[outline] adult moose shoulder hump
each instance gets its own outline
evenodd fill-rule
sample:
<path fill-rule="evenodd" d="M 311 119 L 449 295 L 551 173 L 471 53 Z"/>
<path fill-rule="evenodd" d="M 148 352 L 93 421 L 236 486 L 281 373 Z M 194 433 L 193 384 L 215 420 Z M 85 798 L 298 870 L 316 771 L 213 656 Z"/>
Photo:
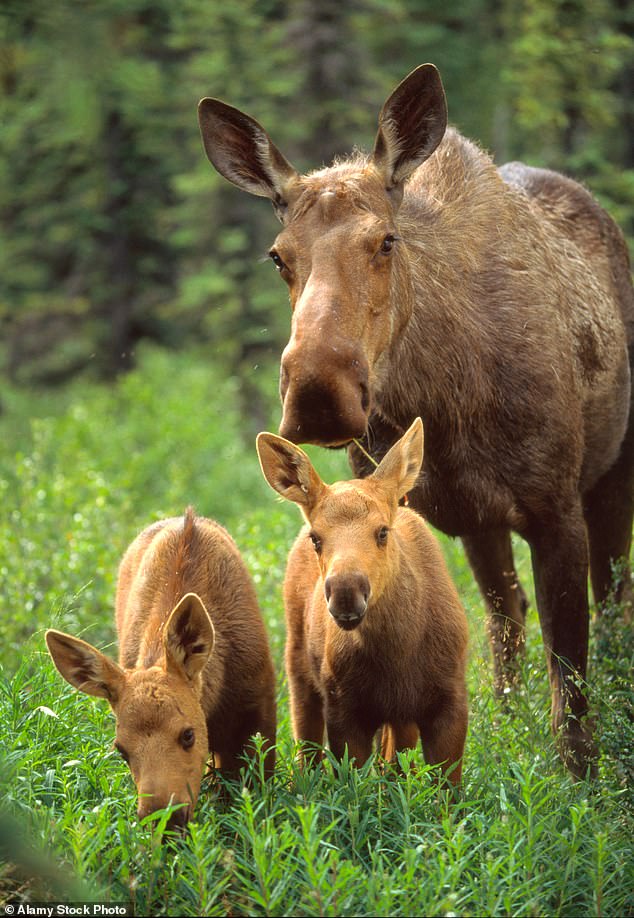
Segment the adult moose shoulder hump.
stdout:
<path fill-rule="evenodd" d="M 417 68 L 398 85 L 381 109 L 374 150 L 300 176 L 254 119 L 221 101 L 203 98 L 198 110 L 205 151 L 218 172 L 247 192 L 270 198 L 283 226 L 269 253 L 289 289 L 292 308 L 291 336 L 281 360 L 282 436 L 293 442 L 340 446 L 360 438 L 371 455 L 379 460 L 418 415 L 424 420 L 427 444 L 423 472 L 409 499 L 440 530 L 461 536 L 488 609 L 498 692 L 512 682 L 516 657 L 523 644 L 526 600 L 515 573 L 509 533 L 516 531 L 529 542 L 552 693 L 552 723 L 564 761 L 574 775 L 584 776 L 596 758 L 584 690 L 588 645 L 588 569 L 597 605 L 603 603 L 612 587 L 614 561 L 629 557 L 634 506 L 634 418 L 629 418 L 634 327 L 634 294 L 625 240 L 614 222 L 583 187 L 560 174 L 515 163 L 498 168 L 477 146 L 447 126 L 445 96 L 438 71 L 430 63 Z M 631 579 L 624 560 L 616 598 L 632 599 Z M 349 453 L 357 476 L 371 471 L 362 453 L 353 445 Z"/>

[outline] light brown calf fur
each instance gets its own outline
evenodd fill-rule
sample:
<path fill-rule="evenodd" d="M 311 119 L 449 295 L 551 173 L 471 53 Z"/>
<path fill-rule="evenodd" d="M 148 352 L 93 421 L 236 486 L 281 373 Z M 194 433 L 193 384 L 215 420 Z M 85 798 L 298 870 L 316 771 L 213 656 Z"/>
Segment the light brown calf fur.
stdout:
<path fill-rule="evenodd" d="M 379 459 L 418 414 L 424 419 L 428 444 L 423 472 L 410 500 L 439 529 L 462 538 L 489 611 L 498 691 L 513 680 L 514 659 L 523 642 L 526 599 L 515 574 L 510 533 L 517 530 L 530 544 L 538 607 L 551 684 L 553 724 L 565 762 L 575 775 L 583 775 L 595 759 L 584 688 L 588 643 L 588 569 L 597 603 L 605 601 L 612 584 L 612 562 L 629 557 L 634 507 L 634 417 L 630 416 L 632 349 L 634 345 L 634 296 L 626 246 L 618 227 L 583 187 L 558 174 L 514 163 L 498 169 L 485 153 L 446 124 L 446 102 L 439 74 L 431 64 L 415 69 L 394 91 L 381 110 L 374 149 L 304 176 L 297 173 L 255 119 L 215 99 L 203 99 L 198 110 L 206 153 L 219 172 L 247 192 L 269 197 L 284 226 L 269 253 L 289 289 L 292 311 L 291 335 L 281 362 L 282 435 L 295 442 L 341 445 L 361 436 L 372 456 Z M 357 475 L 369 472 L 369 464 L 354 446 L 350 456 Z M 617 585 L 617 599 L 632 597 L 628 568 Z"/>
<path fill-rule="evenodd" d="M 289 554 L 284 590 L 287 632 L 286 661 L 290 690 L 293 731 L 295 739 L 322 744 L 325 726 L 331 751 L 341 759 L 346 745 L 359 766 L 368 759 L 376 730 L 384 726 L 382 752 L 386 759 L 417 743 L 419 732 L 427 763 L 441 764 L 452 782 L 459 783 L 468 718 L 465 679 L 467 628 L 464 612 L 436 541 L 419 515 L 397 503 L 414 484 L 422 465 L 423 429 L 418 418 L 400 441 L 395 444 L 371 477 L 327 486 L 321 480 L 303 450 L 273 434 L 259 434 L 257 445 L 263 472 L 270 485 L 284 497 L 298 504 L 307 522 Z"/>
<path fill-rule="evenodd" d="M 250 577 L 233 540 L 219 524 L 194 515 L 190 507 L 184 517 L 159 521 L 141 532 L 127 550 L 120 566 L 116 602 L 116 619 L 120 650 L 118 665 L 86 642 L 51 629 L 46 634 L 47 647 L 60 674 L 78 690 L 108 699 L 116 716 L 116 747 L 129 764 L 139 794 L 138 813 L 139 819 L 170 804 L 184 804 L 172 816 L 171 825 L 185 825 L 194 810 L 209 752 L 216 767 L 230 774 L 237 772 L 252 735 L 258 733 L 274 745 L 276 724 L 275 679 L 267 637 Z M 267 753 L 266 769 L 270 775 L 274 765 L 274 748 Z"/>

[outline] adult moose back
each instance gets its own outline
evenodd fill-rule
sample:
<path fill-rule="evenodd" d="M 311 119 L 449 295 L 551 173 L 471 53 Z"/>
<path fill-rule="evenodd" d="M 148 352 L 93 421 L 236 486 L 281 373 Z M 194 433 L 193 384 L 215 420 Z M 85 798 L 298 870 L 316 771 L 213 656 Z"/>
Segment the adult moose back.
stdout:
<path fill-rule="evenodd" d="M 218 171 L 245 191 L 270 198 L 283 227 L 269 254 L 288 285 L 293 313 L 291 336 L 281 362 L 282 437 L 334 447 L 362 437 L 373 456 L 380 457 L 419 413 L 425 422 L 428 446 L 423 472 L 409 501 L 440 529 L 461 537 L 488 608 L 498 690 L 512 678 L 514 658 L 522 644 L 526 601 L 514 571 L 510 533 L 517 530 L 530 544 L 540 622 L 546 648 L 552 695 L 552 723 L 564 761 L 575 775 L 584 775 L 595 757 L 584 691 L 588 643 L 588 567 L 597 604 L 605 600 L 611 587 L 613 561 L 629 556 L 634 508 L 634 421 L 629 416 L 634 328 L 634 297 L 626 247 L 619 229 L 582 186 L 558 174 L 515 163 L 497 169 L 486 154 L 447 125 L 444 90 L 436 67 L 423 65 L 406 77 L 384 104 L 372 155 L 353 157 L 300 177 L 253 118 L 218 100 L 202 99 L 199 115 L 205 151 Z M 357 473 L 368 471 L 361 453 L 353 446 L 350 457 Z M 629 572 L 621 575 L 618 594 L 631 593 Z"/>

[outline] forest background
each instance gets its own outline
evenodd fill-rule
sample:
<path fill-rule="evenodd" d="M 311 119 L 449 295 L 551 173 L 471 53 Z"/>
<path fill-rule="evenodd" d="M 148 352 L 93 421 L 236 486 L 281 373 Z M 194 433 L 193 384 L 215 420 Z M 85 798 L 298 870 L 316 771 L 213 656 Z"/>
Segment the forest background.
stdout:
<path fill-rule="evenodd" d="M 205 347 L 209 359 L 238 381 L 253 430 L 267 418 L 260 386 L 287 337 L 290 316 L 272 268 L 261 260 L 277 230 L 268 204 L 239 193 L 211 169 L 202 151 L 194 109 L 200 96 L 217 96 L 257 117 L 297 169 L 316 168 L 356 146 L 371 147 L 380 105 L 394 86 L 416 65 L 429 60 L 439 67 L 447 92 L 450 120 L 502 162 L 517 159 L 563 171 L 586 183 L 615 217 L 630 239 L 634 237 L 634 8 L 625 0 L 380 0 L 231 0 L 151 0 L 5 0 L 0 11 L 0 281 L 0 371 L 17 384 L 52 386 L 83 372 L 105 380 L 133 365 L 138 341 L 150 338 L 169 348 Z"/>
<path fill-rule="evenodd" d="M 468 615 L 470 720 L 462 801 L 447 809 L 419 752 L 405 762 L 403 779 L 387 782 L 371 762 L 360 772 L 327 758 L 324 768 L 301 774 L 295 764 L 283 663 L 284 630 L 281 594 L 287 551 L 300 526 L 296 507 L 276 502 L 258 469 L 253 435 L 278 424 L 277 369 L 290 324 L 286 290 L 265 255 L 279 227 L 268 202 L 243 194 L 216 175 L 202 152 L 195 107 L 201 96 L 217 96 L 257 117 L 296 168 L 313 169 L 356 146 L 370 148 L 381 104 L 398 81 L 421 62 L 435 62 L 446 86 L 450 120 L 501 162 L 515 159 L 562 170 L 585 183 L 634 239 L 634 5 L 623 0 L 177 0 L 2 0 L 0 18 L 0 901 L 51 897 L 131 902 L 135 914 L 216 915 L 601 915 L 634 914 L 634 739 L 631 684 L 633 636 L 617 606 L 592 622 L 589 692 L 601 755 L 597 782 L 575 784 L 564 774 L 550 734 L 548 684 L 526 546 L 515 540 L 517 570 L 530 596 L 526 657 L 517 694 L 501 705 L 494 697 L 483 604 L 458 541 L 438 537 Z M 78 694 L 60 679 L 44 649 L 44 630 L 51 626 L 83 637 L 116 657 L 113 605 L 118 560 L 137 531 L 159 517 L 180 514 L 188 503 L 229 527 L 255 581 L 278 675 L 278 766 L 275 780 L 229 788 L 225 807 L 210 790 L 202 794 L 190 832 L 173 848 L 136 820 L 134 791 L 127 767 L 112 748 L 113 724 L 108 707 Z M 326 481 L 349 475 L 345 454 L 314 449 L 315 464 Z"/>

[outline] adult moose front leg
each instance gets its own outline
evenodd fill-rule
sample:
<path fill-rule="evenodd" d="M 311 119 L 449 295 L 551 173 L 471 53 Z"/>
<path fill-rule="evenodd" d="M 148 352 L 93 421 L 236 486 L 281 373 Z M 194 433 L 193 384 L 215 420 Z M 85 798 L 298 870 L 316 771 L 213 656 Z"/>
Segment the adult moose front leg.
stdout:
<path fill-rule="evenodd" d="M 562 758 L 574 776 L 581 778 L 594 771 L 596 754 L 591 728 L 586 719 L 588 708 L 585 687 L 588 648 L 589 616 L 587 583 L 588 565 L 587 536 L 580 505 L 577 500 L 566 514 L 541 520 L 532 526 L 528 538 L 532 555 L 538 609 L 547 658 L 552 698 L 552 726 Z"/>
<path fill-rule="evenodd" d="M 517 656 L 523 649 L 525 641 L 525 617 L 528 604 L 526 596 L 515 571 L 510 534 L 508 529 L 495 529 L 462 538 L 468 559 L 486 604 L 489 619 L 488 626 L 493 655 L 496 693 L 501 694 L 515 681 L 517 674 Z"/>

